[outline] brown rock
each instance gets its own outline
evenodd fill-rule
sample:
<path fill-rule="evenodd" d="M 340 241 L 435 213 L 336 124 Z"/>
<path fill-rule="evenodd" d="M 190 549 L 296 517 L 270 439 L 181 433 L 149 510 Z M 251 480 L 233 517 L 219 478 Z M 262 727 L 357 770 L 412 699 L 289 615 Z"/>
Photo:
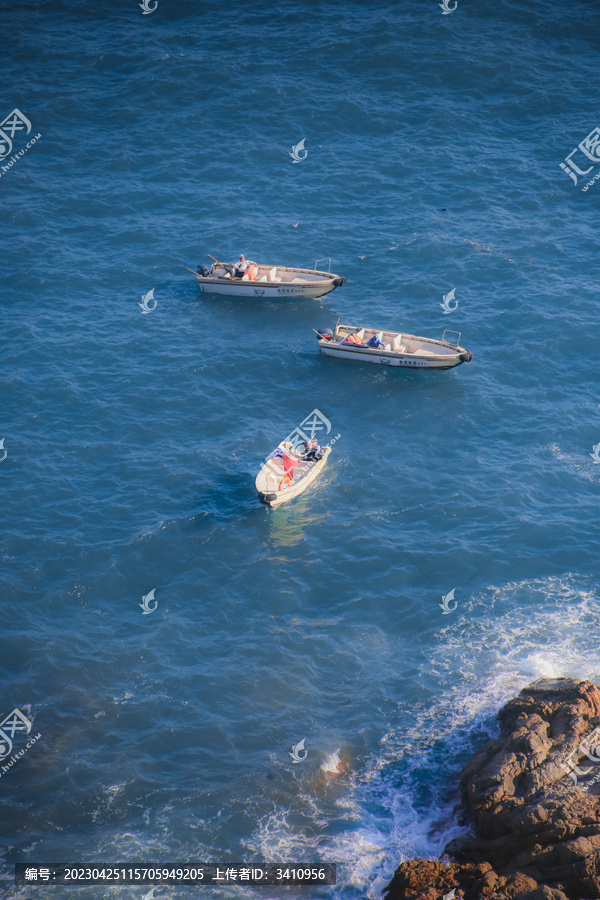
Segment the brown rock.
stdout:
<path fill-rule="evenodd" d="M 450 892 L 453 887 L 458 889 L 458 883 L 452 876 L 450 868 L 436 861 L 415 860 L 401 864 L 396 871 L 392 881 L 384 891 L 392 891 L 389 897 L 401 897 L 406 900 L 439 900 L 440 892 L 445 893 Z"/>
<path fill-rule="evenodd" d="M 600 725 L 600 689 L 592 683 L 568 679 L 541 679 L 526 688 L 499 712 L 500 736 L 478 750 L 460 774 L 461 803 L 471 819 L 474 835 L 451 842 L 445 850 L 452 863 L 416 860 L 401 864 L 384 892 L 389 900 L 439 900 L 452 889 L 466 900 L 600 900 L 600 783 L 592 783 L 593 775 L 600 775 L 600 758 L 590 745 L 591 760 L 580 748 L 581 741 Z M 589 776 L 579 776 L 577 785 L 559 764 L 568 760 L 582 769 L 591 769 Z"/>
<path fill-rule="evenodd" d="M 520 894 L 515 897 L 515 900 L 570 900 L 561 890 L 553 889 L 547 886 L 543 886 L 531 892 Z"/>

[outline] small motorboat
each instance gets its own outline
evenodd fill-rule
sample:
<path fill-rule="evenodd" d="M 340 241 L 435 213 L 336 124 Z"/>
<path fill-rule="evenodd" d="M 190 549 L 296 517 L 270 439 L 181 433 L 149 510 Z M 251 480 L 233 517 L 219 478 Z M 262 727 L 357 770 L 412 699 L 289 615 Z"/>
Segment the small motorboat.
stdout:
<path fill-rule="evenodd" d="M 347 325 L 336 324 L 334 330 L 324 329 L 317 331 L 319 346 L 323 355 L 356 360 L 383 365 L 415 368 L 448 369 L 465 362 L 471 362 L 474 355 L 459 345 L 461 333 L 444 330 L 441 341 L 408 334 Z"/>
<path fill-rule="evenodd" d="M 317 260 L 313 269 L 296 268 L 251 263 L 242 277 L 235 277 L 236 265 L 233 263 L 221 263 L 208 254 L 213 261 L 211 267 L 199 266 L 196 276 L 200 291 L 209 293 L 256 297 L 268 299 L 280 299 L 288 297 L 299 297 L 316 298 L 326 294 L 345 283 L 345 277 L 331 273 L 331 259 Z M 317 263 L 327 261 L 329 266 L 327 271 L 317 269 Z"/>
<path fill-rule="evenodd" d="M 315 479 L 323 468 L 331 451 L 331 447 L 323 446 L 317 454 L 319 458 L 307 460 L 303 459 L 301 455 L 291 442 L 286 440 L 281 442 L 269 459 L 264 464 L 256 477 L 255 484 L 259 501 L 264 504 L 274 508 L 300 495 Z"/>

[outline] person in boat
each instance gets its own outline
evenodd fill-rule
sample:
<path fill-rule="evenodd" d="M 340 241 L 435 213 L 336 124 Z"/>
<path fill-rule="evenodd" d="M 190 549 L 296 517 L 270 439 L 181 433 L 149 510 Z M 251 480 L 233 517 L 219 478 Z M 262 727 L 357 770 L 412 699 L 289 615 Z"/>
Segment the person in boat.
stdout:
<path fill-rule="evenodd" d="M 360 346 L 363 346 L 363 340 L 359 337 L 357 333 L 353 333 L 348 336 L 346 340 L 346 343 L 352 344 Z"/>
<path fill-rule="evenodd" d="M 245 273 L 248 267 L 251 263 L 251 260 L 246 260 L 243 254 L 241 254 L 238 262 L 236 265 L 234 275 L 235 273 L 235 277 L 241 278 Z"/>
<path fill-rule="evenodd" d="M 220 263 L 215 262 L 213 265 L 213 270 L 217 265 L 226 271 L 222 274 L 217 277 L 225 278 L 242 277 L 246 271 L 251 262 L 250 260 L 246 260 L 243 254 L 241 254 L 238 263 Z"/>
<path fill-rule="evenodd" d="M 301 444 L 299 450 L 302 460 L 312 462 L 322 459 L 323 455 L 321 448 L 316 439 L 313 437 L 308 441 Z"/>
<path fill-rule="evenodd" d="M 373 335 L 371 339 L 367 342 L 366 346 L 372 348 L 380 349 L 385 347 L 385 344 L 381 340 L 381 333 Z"/>
<path fill-rule="evenodd" d="M 299 459 L 289 453 L 283 452 L 281 457 L 284 470 L 284 475 L 280 482 L 278 490 L 281 491 L 290 487 L 294 477 L 294 470 L 300 463 Z"/>

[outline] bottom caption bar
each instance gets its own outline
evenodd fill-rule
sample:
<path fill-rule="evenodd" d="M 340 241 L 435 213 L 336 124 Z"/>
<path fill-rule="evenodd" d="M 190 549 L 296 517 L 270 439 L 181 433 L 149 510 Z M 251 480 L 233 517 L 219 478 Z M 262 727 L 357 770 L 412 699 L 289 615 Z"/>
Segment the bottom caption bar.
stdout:
<path fill-rule="evenodd" d="M 301 863 L 235 865 L 194 863 L 157 865 L 155 866 L 127 864 L 112 865 L 51 865 L 47 866 L 20 864 L 15 865 L 15 885 L 37 884 L 84 885 L 112 884 L 165 885 L 204 885 L 208 886 L 243 883 L 253 885 L 294 885 L 311 884 L 336 885 L 336 864 L 325 864 L 313 866 Z"/>

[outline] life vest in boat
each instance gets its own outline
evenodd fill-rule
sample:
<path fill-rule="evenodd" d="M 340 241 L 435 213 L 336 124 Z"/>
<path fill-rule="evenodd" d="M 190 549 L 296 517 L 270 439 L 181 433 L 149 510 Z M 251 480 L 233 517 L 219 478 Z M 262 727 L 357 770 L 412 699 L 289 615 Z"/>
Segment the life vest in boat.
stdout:
<path fill-rule="evenodd" d="M 279 489 L 280 491 L 285 489 L 290 486 L 294 476 L 294 470 L 299 464 L 299 460 L 285 453 L 282 455 L 282 461 L 284 469 L 284 475 L 280 482 Z"/>
<path fill-rule="evenodd" d="M 295 468 L 299 465 L 299 460 L 296 458 L 284 453 L 282 459 L 285 474 L 291 473 L 293 478 L 293 472 Z"/>
<path fill-rule="evenodd" d="M 356 334 L 350 334 L 347 339 L 347 343 L 352 344 L 358 345 L 362 345 L 363 343 L 362 339 Z"/>
<path fill-rule="evenodd" d="M 246 274 L 249 280 L 253 281 L 256 280 L 258 273 L 258 265 L 252 263 L 248 265 L 245 275 Z"/>

